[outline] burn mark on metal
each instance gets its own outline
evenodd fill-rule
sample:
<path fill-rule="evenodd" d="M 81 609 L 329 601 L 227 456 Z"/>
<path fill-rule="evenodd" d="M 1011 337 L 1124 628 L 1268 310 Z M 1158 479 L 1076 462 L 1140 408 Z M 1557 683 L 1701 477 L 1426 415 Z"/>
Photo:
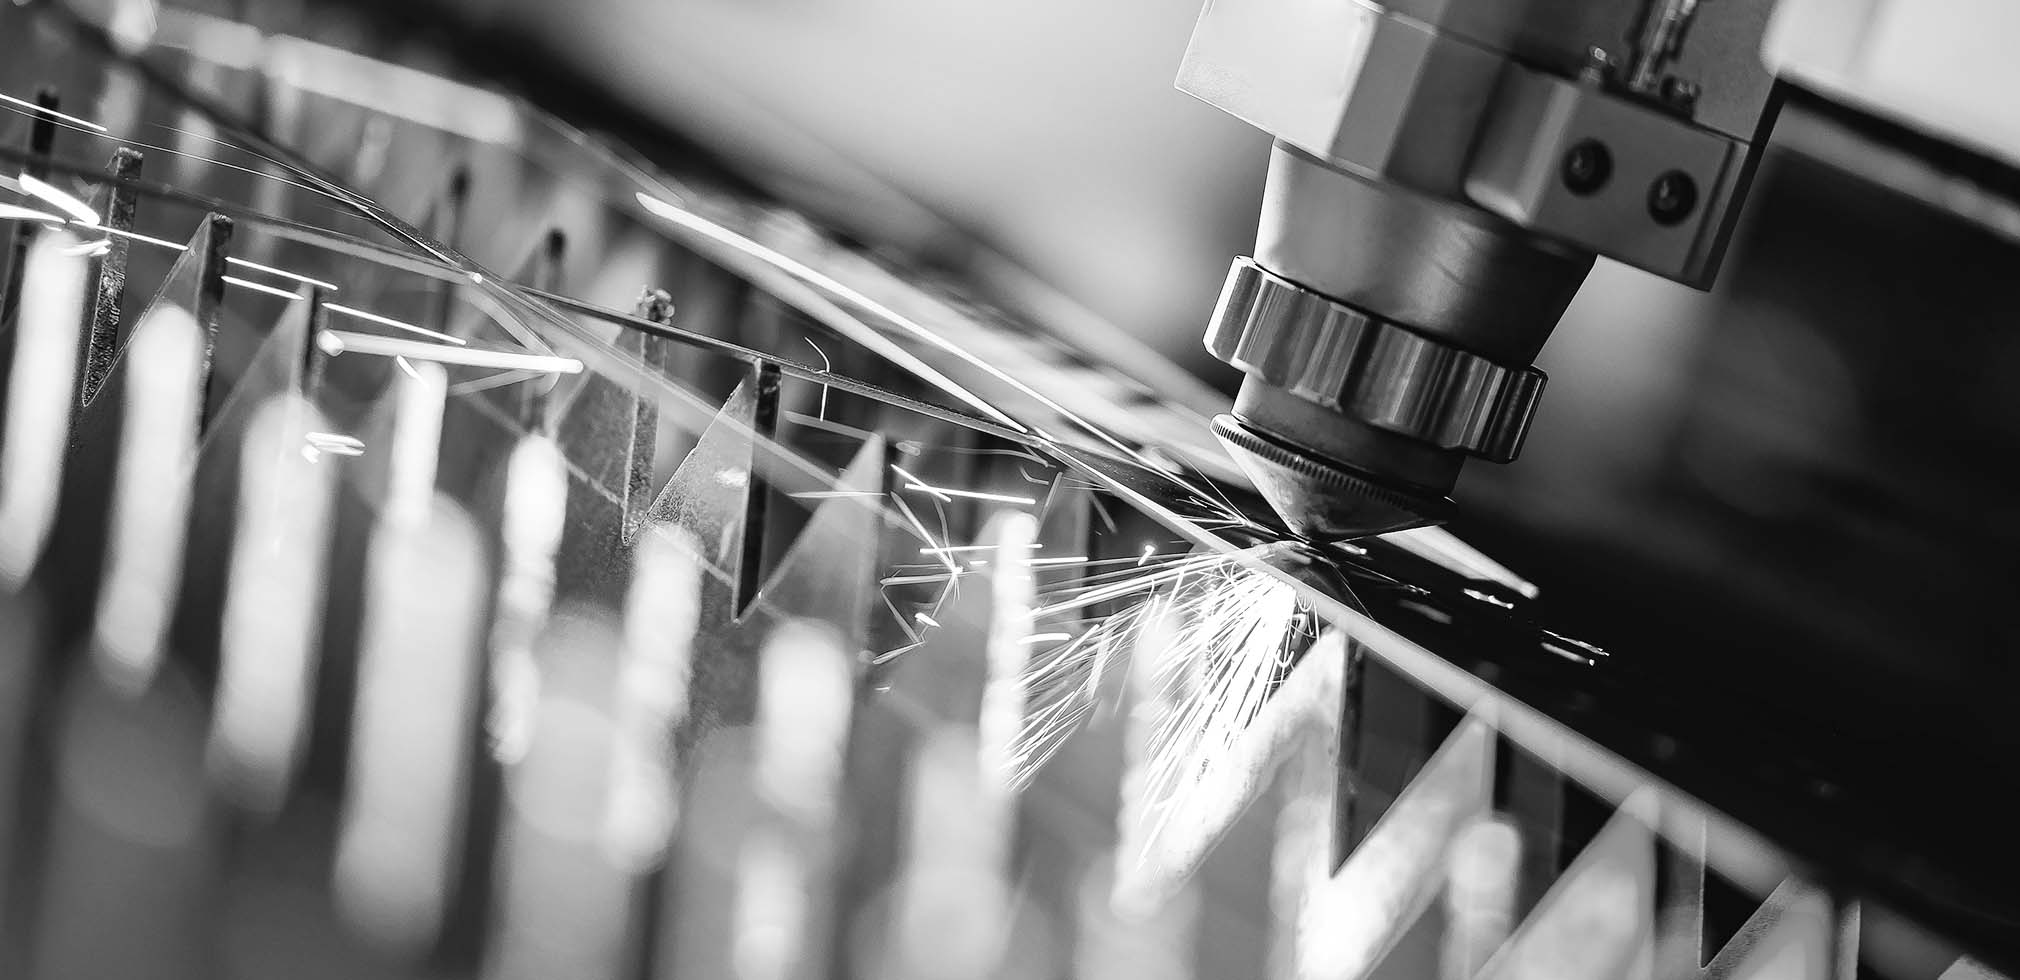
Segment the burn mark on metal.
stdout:
<path fill-rule="evenodd" d="M 119 147 L 106 168 L 114 181 L 101 189 L 94 202 L 109 233 L 107 252 L 92 259 L 92 304 L 85 336 L 78 406 L 88 405 L 103 385 L 122 342 L 120 333 L 130 242 L 121 232 L 132 231 L 136 216 L 138 195 L 133 184 L 142 175 L 143 153 L 128 147 Z"/>
<path fill-rule="evenodd" d="M 743 615 L 758 596 L 762 572 L 767 514 L 770 493 L 768 485 L 754 466 L 745 487 L 744 526 L 737 576 L 736 609 L 738 616 Z M 768 361 L 758 364 L 753 373 L 754 404 L 753 421 L 754 440 L 760 447 L 776 437 L 782 377 L 779 366 Z"/>

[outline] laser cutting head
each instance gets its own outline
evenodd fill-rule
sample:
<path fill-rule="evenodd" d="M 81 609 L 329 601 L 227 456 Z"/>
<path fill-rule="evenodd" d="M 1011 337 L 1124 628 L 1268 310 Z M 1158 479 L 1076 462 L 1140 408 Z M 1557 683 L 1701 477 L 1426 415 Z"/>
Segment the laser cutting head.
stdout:
<path fill-rule="evenodd" d="M 1247 374 L 1232 413 L 1213 426 L 1229 452 L 1294 531 L 1317 540 L 1349 538 L 1443 521 L 1461 465 L 1469 456 L 1507 463 L 1518 455 L 1546 380 L 1531 364 L 1599 255 L 1702 288 L 1717 268 L 1770 110 L 1770 76 L 1756 53 L 1770 0 L 1579 0 L 1535 5 L 1492 0 L 1402 0 L 1314 5 L 1303 0 L 1213 0 L 1197 24 L 1178 87 L 1275 135 L 1254 257 L 1236 259 L 1206 334 L 1208 349 Z M 1699 42 L 1682 44 L 1693 22 Z"/>

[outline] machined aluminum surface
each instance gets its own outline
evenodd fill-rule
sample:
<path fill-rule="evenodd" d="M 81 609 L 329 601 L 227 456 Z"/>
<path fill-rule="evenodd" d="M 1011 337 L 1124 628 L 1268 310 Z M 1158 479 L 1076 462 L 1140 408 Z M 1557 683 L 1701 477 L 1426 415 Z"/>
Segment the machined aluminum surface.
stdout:
<path fill-rule="evenodd" d="M 1235 261 L 1207 332 L 1206 347 L 1219 358 L 1272 385 L 1375 426 L 1445 448 L 1503 463 L 1516 458 L 1547 379 L 1541 370 L 1504 366 L 1337 302 L 1273 274 L 1245 256 Z"/>

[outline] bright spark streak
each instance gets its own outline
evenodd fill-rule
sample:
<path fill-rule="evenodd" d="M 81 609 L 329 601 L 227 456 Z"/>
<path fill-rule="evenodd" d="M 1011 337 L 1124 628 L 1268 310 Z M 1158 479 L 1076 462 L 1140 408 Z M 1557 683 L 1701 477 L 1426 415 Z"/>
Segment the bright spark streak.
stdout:
<path fill-rule="evenodd" d="M 1154 590 L 1161 585 L 1175 581 L 1193 572 L 1232 560 L 1232 556 L 1210 555 L 1193 556 L 1169 563 L 1152 572 L 1097 589 L 1089 590 L 1075 597 L 1042 607 L 1033 612 L 1034 617 L 1045 617 L 1141 592 Z M 1250 553 L 1268 546 L 1259 546 L 1236 554 Z"/>
<path fill-rule="evenodd" d="M 1169 562 L 1110 585 L 1089 590 L 1035 610 L 1034 617 L 1049 616 L 1100 602 L 1134 596 L 1141 598 L 1077 636 L 1062 632 L 1037 633 L 1026 642 L 1061 644 L 1033 657 L 1026 676 L 1030 707 L 1013 756 L 1016 782 L 1025 784 L 1097 708 L 1104 677 L 1115 671 L 1145 670 L 1157 695 L 1147 706 L 1153 714 L 1143 814 L 1147 852 L 1172 822 L 1210 822 L 1212 808 L 1201 802 L 1235 778 L 1245 758 L 1237 747 L 1269 697 L 1287 675 L 1307 631 L 1294 587 L 1244 566 L 1241 555 L 1206 554 Z M 1143 629 L 1168 617 L 1178 625 L 1168 645 L 1158 644 L 1155 663 L 1127 663 Z"/>
<path fill-rule="evenodd" d="M 410 332 L 456 346 L 467 346 L 467 341 L 451 335 L 402 321 L 335 303 L 325 303 L 324 309 L 401 330 Z"/>
<path fill-rule="evenodd" d="M 388 357 L 400 357 L 468 367 L 527 370 L 547 374 L 578 374 L 584 369 L 581 361 L 571 358 L 438 345 L 381 335 L 329 330 L 317 334 L 317 346 L 331 356 L 349 352 Z"/>
<path fill-rule="evenodd" d="M 95 122 L 42 107 L 32 102 L 8 95 L 0 94 L 0 102 L 6 103 L 26 108 L 35 114 L 45 115 L 93 130 L 99 133 L 109 133 L 108 128 Z"/>
<path fill-rule="evenodd" d="M 1020 496 L 954 489 L 927 485 L 914 480 L 914 484 L 908 488 L 924 492 L 940 498 L 955 497 L 1009 503 L 1029 506 L 1038 503 L 1034 498 Z"/>
<path fill-rule="evenodd" d="M 917 621 L 930 627 L 940 628 L 940 624 L 930 616 L 923 612 L 915 612 L 914 616 Z"/>
<path fill-rule="evenodd" d="M 334 292 L 338 290 L 338 286 L 332 283 L 290 271 L 265 265 L 240 258 L 227 256 L 226 261 L 230 264 L 320 287 L 325 290 Z"/>
<path fill-rule="evenodd" d="M 811 348 L 821 357 L 824 366 L 823 371 L 827 373 L 832 373 L 832 363 L 824 351 L 809 338 L 803 338 L 807 344 Z M 826 384 L 821 389 L 817 417 L 824 419 L 828 400 L 829 388 Z"/>
<path fill-rule="evenodd" d="M 126 230 L 118 229 L 107 226 L 101 226 L 93 229 L 107 234 L 116 236 L 178 251 L 187 251 L 187 245 Z"/>
<path fill-rule="evenodd" d="M 411 378 L 416 380 L 420 380 L 420 376 L 418 372 L 410 362 L 403 356 L 395 356 L 395 364 L 406 374 Z"/>
<path fill-rule="evenodd" d="M 908 489 L 917 489 L 937 496 L 944 500 L 948 499 L 947 492 L 933 487 L 929 485 L 919 478 L 900 466 L 892 463 L 892 469 L 908 481 L 909 485 Z"/>
<path fill-rule="evenodd" d="M 295 299 L 295 294 L 290 291 L 234 276 L 221 276 L 222 280 L 229 284 L 285 299 Z"/>
<path fill-rule="evenodd" d="M 57 224 L 65 224 L 66 220 L 59 215 L 10 204 L 0 204 L 0 220 L 12 220 L 45 221 Z"/>
<path fill-rule="evenodd" d="M 923 548 L 918 552 L 922 555 L 935 554 L 933 555 L 959 553 L 973 551 L 988 551 L 1000 549 L 999 545 L 967 545 L 965 546 L 951 546 L 939 548 Z M 1026 546 L 1032 550 L 1042 549 L 1042 543 L 1032 542 Z"/>
<path fill-rule="evenodd" d="M 800 280 L 842 295 L 880 313 L 890 312 L 890 321 L 926 340 L 997 374 L 1003 373 L 946 340 L 853 290 L 798 261 L 672 203 L 642 192 L 635 192 L 635 200 L 650 213 L 789 273 Z M 927 382 L 965 402 L 992 419 L 1018 431 L 1030 431 L 1027 427 L 903 348 L 873 332 L 857 339 Z M 1005 380 L 1022 387 L 1018 382 L 1005 376 Z"/>
<path fill-rule="evenodd" d="M 1141 556 L 1136 563 L 1137 567 L 1144 566 L 1155 553 L 1155 545 L 1151 544 L 1147 544 L 1144 549 Z"/>
<path fill-rule="evenodd" d="M 273 267 L 232 256 L 226 256 L 226 263 L 316 286 L 335 293 L 340 288 L 335 284 L 298 273 Z M 187 252 L 188 245 L 113 227 L 100 225 L 94 221 L 88 225 L 95 231 L 179 252 Z M 292 297 L 293 293 L 279 293 L 275 288 L 232 277 L 224 277 L 229 281 L 258 290 Z M 5 217 L 4 212 L 0 212 L 0 217 Z"/>
<path fill-rule="evenodd" d="M 878 655 L 872 659 L 872 665 L 881 665 L 923 645 L 923 641 L 919 641 L 896 648 Z"/>
<path fill-rule="evenodd" d="M 939 574 L 932 575 L 900 576 L 886 578 L 879 580 L 879 584 L 884 586 L 912 584 L 939 583 L 950 581 L 954 576 Z"/>
<path fill-rule="evenodd" d="M 786 419 L 798 424 L 853 438 L 867 440 L 873 433 L 864 429 L 801 413 L 788 411 L 783 414 Z M 825 401 L 826 389 L 824 385 L 823 392 L 823 400 Z"/>
<path fill-rule="evenodd" d="M 1080 565 L 1099 564 L 1092 561 L 1086 556 L 1078 556 L 1024 559 L 1023 563 L 1029 566 Z M 969 559 L 971 566 L 976 567 L 986 566 L 990 563 L 990 559 Z"/>
<path fill-rule="evenodd" d="M 95 227 L 100 221 L 99 214 L 81 199 L 25 172 L 18 176 L 17 181 L 23 191 L 48 203 L 69 215 L 75 220 L 88 227 Z"/>
<path fill-rule="evenodd" d="M 905 501 L 893 494 L 892 499 L 897 505 L 900 511 L 904 515 L 927 544 L 932 547 L 941 547 Z M 940 558 L 951 574 L 959 575 L 962 571 L 950 556 L 941 553 Z"/>
<path fill-rule="evenodd" d="M 337 433 L 321 432 L 310 432 L 305 434 L 304 438 L 310 448 L 318 452 L 351 457 L 361 456 L 365 449 L 363 442 L 357 438 Z"/>

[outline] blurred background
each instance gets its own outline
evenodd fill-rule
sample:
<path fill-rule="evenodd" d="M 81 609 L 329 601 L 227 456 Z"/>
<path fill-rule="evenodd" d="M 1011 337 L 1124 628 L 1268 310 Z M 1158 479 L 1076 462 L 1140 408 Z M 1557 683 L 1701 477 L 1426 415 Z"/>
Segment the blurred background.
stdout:
<path fill-rule="evenodd" d="M 1717 287 L 1701 293 L 1601 259 L 1538 363 L 1552 378 L 1521 460 L 1504 467 L 1474 463 L 1460 482 L 1458 533 L 1541 586 L 1546 620 L 1663 674 L 1707 712 L 1744 712 L 1783 729 L 1775 751 L 1864 775 L 1863 795 L 1904 823 L 1999 824 L 2004 810 L 1978 805 L 1986 762 L 2020 749 L 2009 711 L 2020 679 L 2010 601 L 2019 582 L 2020 506 L 2011 459 L 2019 445 L 2020 189 L 2014 161 L 1963 148 L 1793 87 Z M 650 154 L 701 153 L 857 242 L 911 266 L 948 274 L 1048 323 L 1109 324 L 1231 392 L 1236 375 L 1203 352 L 1199 337 L 1232 257 L 1250 251 L 1269 142 L 1261 133 L 1171 87 L 1200 0 L 1027 0 L 1014 4 L 896 0 L 357 0 L 381 13 L 372 46 L 410 41 L 419 62 L 452 58 L 580 124 L 604 130 Z M 302 2 L 220 3 L 221 12 L 256 21 Z"/>

